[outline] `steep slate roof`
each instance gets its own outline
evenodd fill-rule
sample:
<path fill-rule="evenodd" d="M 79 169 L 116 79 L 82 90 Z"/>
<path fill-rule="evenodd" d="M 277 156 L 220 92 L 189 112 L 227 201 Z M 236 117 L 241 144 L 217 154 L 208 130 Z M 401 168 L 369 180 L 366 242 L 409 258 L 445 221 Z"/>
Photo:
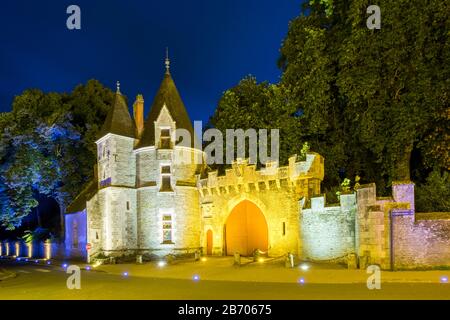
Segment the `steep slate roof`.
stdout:
<path fill-rule="evenodd" d="M 157 119 L 165 103 L 165 105 L 173 120 L 175 121 L 177 129 L 182 128 L 188 130 L 191 135 L 191 143 L 193 148 L 195 139 L 193 126 L 190 119 L 173 80 L 169 72 L 166 72 L 159 89 L 155 97 L 149 114 L 144 127 L 144 131 L 140 142 L 137 147 L 138 148 L 155 145 L 155 130 L 154 123 Z"/>
<path fill-rule="evenodd" d="M 79 212 L 85 209 L 87 201 L 91 199 L 95 194 L 98 190 L 98 186 L 96 181 L 97 180 L 93 179 L 88 184 L 72 202 L 66 209 L 66 214 Z"/>
<path fill-rule="evenodd" d="M 98 138 L 102 137 L 109 133 L 115 134 L 128 137 L 135 138 L 135 126 L 134 122 L 131 117 L 125 100 L 121 94 L 118 91 L 115 95 L 114 103 L 112 107 L 109 111 L 104 124 L 103 125 L 99 134 Z"/>

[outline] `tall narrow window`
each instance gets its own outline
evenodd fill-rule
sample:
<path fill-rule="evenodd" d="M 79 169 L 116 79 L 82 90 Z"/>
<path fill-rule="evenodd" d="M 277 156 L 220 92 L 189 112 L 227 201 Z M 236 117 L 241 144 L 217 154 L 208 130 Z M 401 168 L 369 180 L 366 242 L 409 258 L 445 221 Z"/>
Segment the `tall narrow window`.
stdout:
<path fill-rule="evenodd" d="M 130 203 L 128 200 L 126 203 L 126 209 L 129 210 L 130 210 Z"/>
<path fill-rule="evenodd" d="M 283 227 L 282 229 L 283 237 L 286 233 L 286 227 L 285 222 L 283 222 Z"/>
<path fill-rule="evenodd" d="M 78 223 L 77 221 L 73 221 L 72 230 L 72 248 L 74 248 L 74 249 L 78 248 L 79 239 L 78 238 Z"/>
<path fill-rule="evenodd" d="M 161 167 L 161 185 L 160 192 L 172 192 L 173 190 L 171 184 L 171 169 L 170 165 L 165 165 Z"/>
<path fill-rule="evenodd" d="M 170 149 L 171 147 L 170 133 L 170 129 L 161 129 L 160 138 L 160 148 L 163 149 Z"/>
<path fill-rule="evenodd" d="M 170 214 L 164 214 L 162 218 L 163 238 L 163 243 L 173 243 L 172 230 L 172 215 Z"/>

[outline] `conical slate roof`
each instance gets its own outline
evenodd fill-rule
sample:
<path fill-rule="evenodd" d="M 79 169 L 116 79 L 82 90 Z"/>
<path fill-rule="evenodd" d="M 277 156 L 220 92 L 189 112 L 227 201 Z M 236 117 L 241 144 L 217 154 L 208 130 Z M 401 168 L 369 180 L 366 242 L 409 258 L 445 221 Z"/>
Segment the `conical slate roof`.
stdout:
<path fill-rule="evenodd" d="M 160 114 L 163 107 L 165 105 L 175 123 L 177 129 L 186 129 L 191 135 L 191 143 L 194 147 L 195 136 L 194 135 L 194 130 L 190 119 L 173 80 L 169 72 L 166 72 L 159 89 L 155 97 L 149 114 L 144 127 L 144 131 L 140 142 L 137 148 L 155 145 L 155 128 L 154 123 Z"/>
<path fill-rule="evenodd" d="M 109 133 L 115 134 L 128 137 L 135 138 L 135 127 L 134 122 L 131 117 L 129 112 L 128 107 L 123 96 L 118 91 L 115 96 L 115 99 L 112 107 L 109 111 L 105 121 L 99 134 L 99 139 Z"/>

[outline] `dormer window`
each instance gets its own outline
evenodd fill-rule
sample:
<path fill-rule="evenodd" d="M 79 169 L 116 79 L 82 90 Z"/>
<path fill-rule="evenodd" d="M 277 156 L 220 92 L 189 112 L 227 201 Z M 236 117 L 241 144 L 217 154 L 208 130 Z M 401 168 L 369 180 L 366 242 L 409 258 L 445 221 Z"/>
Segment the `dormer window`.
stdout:
<path fill-rule="evenodd" d="M 170 129 L 161 129 L 160 136 L 160 146 L 158 146 L 162 149 L 169 149 L 171 148 L 171 144 Z"/>

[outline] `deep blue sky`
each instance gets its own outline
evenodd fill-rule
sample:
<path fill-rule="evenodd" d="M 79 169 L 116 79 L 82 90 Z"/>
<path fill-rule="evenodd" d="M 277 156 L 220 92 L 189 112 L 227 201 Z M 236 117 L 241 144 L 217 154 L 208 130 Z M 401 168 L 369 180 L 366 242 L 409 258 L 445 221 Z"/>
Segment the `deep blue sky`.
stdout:
<path fill-rule="evenodd" d="M 165 47 L 169 47 L 171 62 L 171 71 L 192 120 L 207 120 L 213 112 L 222 92 L 234 85 L 247 74 L 255 75 L 259 81 L 277 82 L 280 73 L 276 65 L 280 45 L 287 31 L 289 21 L 300 13 L 301 0 L 225 0 L 95 1 L 27 1 L 2 1 L 0 15 L 0 111 L 10 111 L 12 99 L 26 88 L 37 88 L 47 91 L 69 92 L 76 85 L 92 78 L 100 80 L 104 85 L 114 88 L 116 80 L 120 80 L 122 93 L 126 94 L 132 104 L 137 93 L 143 93 L 147 112 L 163 76 Z M 81 30 L 71 31 L 66 28 L 66 7 L 75 3 L 81 7 Z"/>

